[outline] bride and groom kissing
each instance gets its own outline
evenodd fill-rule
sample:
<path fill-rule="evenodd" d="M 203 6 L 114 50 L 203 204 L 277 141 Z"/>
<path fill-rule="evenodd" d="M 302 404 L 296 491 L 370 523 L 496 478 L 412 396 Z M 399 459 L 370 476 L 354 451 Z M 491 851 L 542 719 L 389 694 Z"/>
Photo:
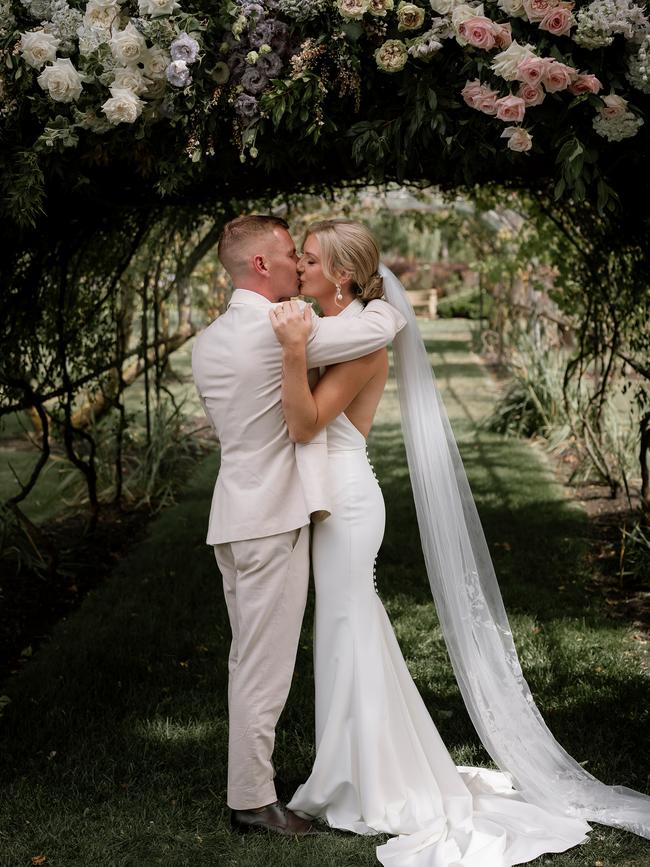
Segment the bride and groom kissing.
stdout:
<path fill-rule="evenodd" d="M 650 836 L 650 801 L 634 791 L 604 786 L 584 771 L 552 738 L 533 702 L 521 672 L 475 508 L 412 312 L 400 282 L 380 263 L 377 243 L 363 223 L 331 219 L 309 226 L 299 258 L 286 221 L 269 215 L 240 216 L 224 226 L 217 252 L 235 287 L 227 310 L 196 338 L 192 362 L 196 389 L 221 446 L 221 464 L 213 495 L 207 536 L 221 573 L 232 636 L 228 665 L 229 734 L 227 799 L 233 828 L 300 836 L 316 833 L 313 818 L 354 833 L 392 835 L 376 852 L 384 867 L 504 867 L 524 863 L 544 853 L 564 851 L 586 840 L 588 817 Z M 387 346 L 393 340 L 409 467 L 429 578 L 459 685 L 477 731 L 500 770 L 455 767 L 411 678 L 374 583 L 374 565 L 384 533 L 384 500 L 366 451 L 366 440 L 389 373 Z M 272 759 L 276 726 L 290 688 L 308 588 L 310 549 L 315 588 L 314 664 L 316 695 L 316 755 L 311 773 L 286 806 L 277 800 Z M 317 301 L 323 315 L 315 317 L 309 305 L 283 300 L 299 293 Z"/>

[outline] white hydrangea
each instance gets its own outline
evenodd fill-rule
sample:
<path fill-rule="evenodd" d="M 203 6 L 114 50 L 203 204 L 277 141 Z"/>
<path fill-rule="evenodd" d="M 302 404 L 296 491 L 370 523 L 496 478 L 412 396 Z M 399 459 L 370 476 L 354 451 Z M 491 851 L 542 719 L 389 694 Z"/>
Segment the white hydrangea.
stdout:
<path fill-rule="evenodd" d="M 13 31 L 16 25 L 16 20 L 12 10 L 12 0 L 0 0 L 0 35 L 8 34 Z"/>
<path fill-rule="evenodd" d="M 99 48 L 103 44 L 107 43 L 110 39 L 110 32 L 101 28 L 94 27 L 83 24 L 77 29 L 79 52 L 82 57 L 87 57 Z"/>
<path fill-rule="evenodd" d="M 643 119 L 639 117 L 630 111 L 626 111 L 619 115 L 612 117 L 608 117 L 601 113 L 598 113 L 593 120 L 593 127 L 598 134 L 610 141 L 620 141 L 627 138 L 633 137 L 644 123 Z"/>
<path fill-rule="evenodd" d="M 637 89 L 645 93 L 650 93 L 650 34 L 645 35 L 636 49 L 629 55 L 626 76 L 632 85 Z"/>
<path fill-rule="evenodd" d="M 82 12 L 71 8 L 65 0 L 55 0 L 50 5 L 50 13 L 44 24 L 44 30 L 55 36 L 60 41 L 59 50 L 63 52 L 74 52 L 77 41 L 77 30 L 82 23 L 83 17 Z"/>
<path fill-rule="evenodd" d="M 612 43 L 614 35 L 621 34 L 627 39 L 631 39 L 640 32 L 647 32 L 649 23 L 642 7 L 632 0 L 594 0 L 590 4 L 579 9 L 576 14 L 577 28 L 573 35 L 573 39 L 579 44 L 586 48 L 593 49 L 607 46 Z"/>

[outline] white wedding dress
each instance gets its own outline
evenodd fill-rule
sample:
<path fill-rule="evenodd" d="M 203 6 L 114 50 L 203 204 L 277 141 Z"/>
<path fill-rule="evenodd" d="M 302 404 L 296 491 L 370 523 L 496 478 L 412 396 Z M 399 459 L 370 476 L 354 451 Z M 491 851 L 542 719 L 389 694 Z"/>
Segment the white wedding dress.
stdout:
<path fill-rule="evenodd" d="M 367 456 L 365 438 L 343 413 L 327 427 L 332 516 L 314 527 L 312 557 L 316 594 L 314 653 L 316 696 L 316 758 L 311 775 L 295 794 L 288 806 L 299 813 L 324 819 L 330 826 L 362 834 L 384 833 L 397 836 L 377 848 L 377 857 L 384 867 L 504 867 L 527 862 L 544 853 L 562 852 L 584 841 L 591 827 L 582 819 L 551 813 L 526 801 L 512 788 L 508 775 L 495 770 L 456 767 L 444 745 L 410 675 L 374 583 L 374 563 L 384 534 L 385 512 L 382 494 Z M 353 302 L 344 314 L 355 315 L 358 302 Z"/>

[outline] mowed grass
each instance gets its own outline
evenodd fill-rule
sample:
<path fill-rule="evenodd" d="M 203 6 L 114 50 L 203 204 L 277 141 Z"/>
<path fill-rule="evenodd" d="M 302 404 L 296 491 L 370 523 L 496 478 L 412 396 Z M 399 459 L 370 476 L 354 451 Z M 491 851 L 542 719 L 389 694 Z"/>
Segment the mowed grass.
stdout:
<path fill-rule="evenodd" d="M 58 628 L 23 672 L 3 687 L 12 700 L 0 724 L 0 866 L 27 867 L 38 854 L 57 867 L 150 867 L 359 867 L 375 865 L 375 839 L 334 833 L 300 842 L 259 836 L 240 837 L 230 833 L 225 801 L 227 717 L 226 694 L 229 629 L 219 574 L 204 536 L 211 491 L 218 463 L 216 454 L 200 464 L 181 501 L 152 523 L 148 536 L 117 567 L 113 576 Z M 476 424 L 494 400 L 495 388 L 468 351 L 468 333 L 463 323 L 443 322 L 422 325 L 457 433 L 497 567 L 525 673 L 550 728 L 569 752 L 602 780 L 644 790 L 648 780 L 649 681 L 641 646 L 628 625 L 607 619 L 603 604 L 584 591 L 586 518 L 557 485 L 544 459 L 530 445 L 476 432 Z M 387 501 L 387 532 L 378 567 L 378 584 L 409 666 L 447 745 L 458 763 L 487 763 L 458 694 L 432 604 L 423 567 L 400 430 L 394 386 L 387 390 L 369 446 Z M 308 774 L 313 753 L 313 690 L 310 610 L 307 614 L 292 692 L 278 731 L 276 761 L 286 794 Z M 589 843 L 566 854 L 539 858 L 536 865 L 649 865 L 650 844 L 633 835 L 595 825 Z"/>

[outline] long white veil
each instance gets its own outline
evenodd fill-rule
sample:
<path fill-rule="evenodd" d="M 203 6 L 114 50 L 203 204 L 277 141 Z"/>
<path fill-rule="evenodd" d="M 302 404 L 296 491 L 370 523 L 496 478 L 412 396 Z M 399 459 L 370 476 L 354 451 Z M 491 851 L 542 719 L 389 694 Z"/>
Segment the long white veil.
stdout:
<path fill-rule="evenodd" d="M 401 283 L 387 267 L 380 265 L 386 300 L 403 314 L 408 324 L 395 338 L 393 346 L 403 431 L 424 556 L 430 585 L 458 685 L 478 735 L 498 768 L 511 774 L 514 784 L 527 801 L 554 812 L 619 827 L 650 839 L 650 798 L 626 787 L 605 785 L 592 776 L 561 747 L 545 724 L 523 676 L 489 551 L 459 452 L 412 309 Z"/>

